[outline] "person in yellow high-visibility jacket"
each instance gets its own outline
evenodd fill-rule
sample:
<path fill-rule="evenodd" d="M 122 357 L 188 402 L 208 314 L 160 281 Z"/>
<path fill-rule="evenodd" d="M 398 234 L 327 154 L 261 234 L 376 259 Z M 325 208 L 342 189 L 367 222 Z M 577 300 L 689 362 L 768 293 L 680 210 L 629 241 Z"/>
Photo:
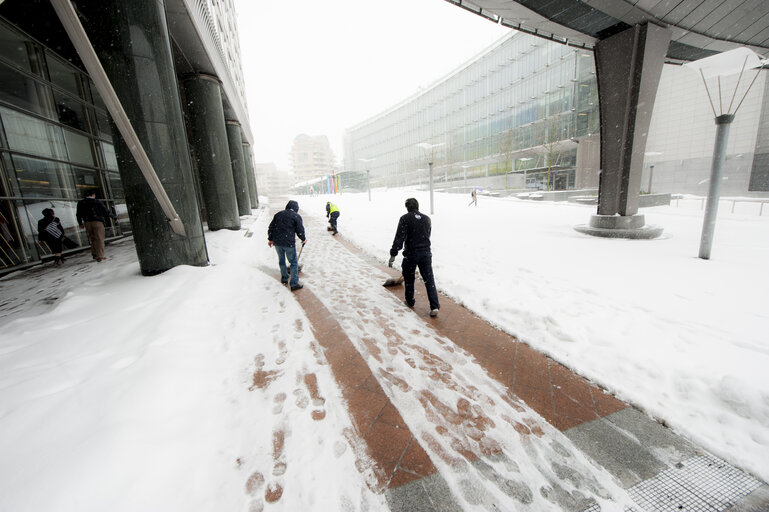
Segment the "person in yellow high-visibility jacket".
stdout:
<path fill-rule="evenodd" d="M 340 214 L 339 208 L 333 203 L 327 202 L 326 205 L 326 215 L 329 221 L 331 227 L 332 235 L 336 235 L 338 233 L 337 226 L 337 220 Z"/>

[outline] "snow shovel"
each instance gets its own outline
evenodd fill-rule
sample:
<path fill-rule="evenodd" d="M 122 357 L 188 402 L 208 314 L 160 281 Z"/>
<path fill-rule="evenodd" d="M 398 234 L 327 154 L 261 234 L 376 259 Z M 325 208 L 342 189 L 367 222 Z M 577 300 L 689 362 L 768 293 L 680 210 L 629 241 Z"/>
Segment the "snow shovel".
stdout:
<path fill-rule="evenodd" d="M 297 256 L 297 266 L 298 272 L 302 272 L 303 265 L 298 263 L 301 256 L 304 245 L 303 243 L 300 248 L 299 252 Z M 289 264 L 288 269 L 290 275 L 291 267 L 291 266 Z"/>
<path fill-rule="evenodd" d="M 401 276 L 388 278 L 383 284 L 384 287 L 392 287 L 401 285 L 403 283 L 404 279 L 403 275 L 399 275 Z"/>

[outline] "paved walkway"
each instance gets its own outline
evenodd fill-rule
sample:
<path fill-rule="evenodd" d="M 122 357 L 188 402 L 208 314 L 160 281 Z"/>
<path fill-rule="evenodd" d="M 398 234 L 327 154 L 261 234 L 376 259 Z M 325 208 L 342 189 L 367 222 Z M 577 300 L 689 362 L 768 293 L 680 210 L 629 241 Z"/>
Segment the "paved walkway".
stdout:
<path fill-rule="evenodd" d="M 560 364 L 492 326 L 442 294 L 440 316 L 430 319 L 423 285 L 417 282 L 416 305 L 412 311 L 403 304 L 403 287 L 382 288 L 383 279 L 398 274 L 363 254 L 341 234 L 333 238 L 319 220 L 304 216 L 309 241 L 302 256 L 304 289 L 294 293 L 310 322 L 345 399 L 358 436 L 365 442 L 367 454 L 374 462 L 378 489 L 384 491 L 392 510 L 415 511 L 476 510 L 769 510 L 769 487 L 698 448 Z"/>

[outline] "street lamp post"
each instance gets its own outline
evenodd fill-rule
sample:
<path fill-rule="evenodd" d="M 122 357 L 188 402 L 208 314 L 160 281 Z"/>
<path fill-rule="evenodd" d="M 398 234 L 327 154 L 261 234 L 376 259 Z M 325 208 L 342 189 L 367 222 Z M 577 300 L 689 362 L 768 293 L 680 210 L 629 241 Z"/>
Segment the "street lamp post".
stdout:
<path fill-rule="evenodd" d="M 370 203 L 371 201 L 370 178 L 370 169 L 368 168 L 370 163 L 375 161 L 377 159 L 373 158 L 369 159 L 364 158 L 360 158 L 359 160 L 367 164 L 367 170 L 366 168 L 367 178 L 367 183 L 368 199 Z"/>
<path fill-rule="evenodd" d="M 759 69 L 736 107 L 731 111 L 741 79 L 746 69 L 762 68 L 766 64 L 750 49 L 742 47 L 686 64 L 683 66 L 697 71 L 701 77 L 706 90 L 715 119 L 716 129 L 716 137 L 712 162 L 709 189 L 704 217 L 698 257 L 702 259 L 710 259 L 712 245 L 720 195 L 720 186 L 726 154 L 730 126 L 737 112 L 760 73 Z M 727 109 L 723 111 L 723 99 L 721 95 L 721 77 L 738 73 L 739 75 L 731 100 Z M 706 78 L 717 77 L 720 113 L 716 112 Z"/>
<path fill-rule="evenodd" d="M 648 193 L 651 194 L 652 190 L 652 182 L 653 178 L 654 164 L 650 164 L 650 169 L 648 187 Z"/>
<path fill-rule="evenodd" d="M 464 182 L 465 194 L 467 191 L 466 192 L 467 187 L 467 168 L 471 166 L 467 165 L 462 165 L 461 167 L 463 168 L 464 174 Z"/>
<path fill-rule="evenodd" d="M 434 212 L 434 200 L 433 196 L 434 192 L 433 181 L 433 171 L 434 149 L 444 145 L 444 143 L 431 144 L 425 142 L 417 144 L 417 146 L 421 147 L 425 152 L 430 151 L 428 163 L 429 169 L 429 183 L 430 205 L 430 214 L 432 215 Z"/>
<path fill-rule="evenodd" d="M 653 162 L 649 166 L 649 171 L 650 169 L 649 175 L 647 191 L 648 195 L 652 193 L 652 187 L 653 173 L 655 165 Z M 662 152 L 654 151 L 653 151 L 643 153 L 646 157 L 650 156 L 658 156 L 663 154 Z"/>
<path fill-rule="evenodd" d="M 523 171 L 524 187 L 524 191 L 527 187 L 527 182 L 526 184 L 527 176 L 527 168 L 524 168 Z M 517 162 L 526 162 L 531 160 L 534 158 L 528 157 L 523 157 L 525 158 L 520 158 L 516 159 L 516 168 L 517 166 Z"/>

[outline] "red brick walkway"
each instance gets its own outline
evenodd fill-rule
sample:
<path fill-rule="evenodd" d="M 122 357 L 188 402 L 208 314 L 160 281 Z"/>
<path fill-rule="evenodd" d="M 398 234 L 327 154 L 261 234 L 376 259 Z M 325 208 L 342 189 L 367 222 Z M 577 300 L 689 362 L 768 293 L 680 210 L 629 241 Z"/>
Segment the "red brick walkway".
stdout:
<path fill-rule="evenodd" d="M 417 281 L 415 312 L 437 332 L 468 352 L 494 378 L 556 428 L 562 431 L 623 409 L 628 406 L 565 367 L 504 332 L 494 327 L 445 296 L 441 296 L 441 312 L 437 318 L 430 318 L 423 285 Z M 367 445 L 368 453 L 375 463 L 375 470 L 380 488 L 393 488 L 437 472 L 435 467 L 381 387 L 367 364 L 334 317 L 308 287 L 294 293 L 307 316 L 344 397 L 358 434 Z M 339 235 L 335 238 L 352 252 L 361 256 L 360 250 Z M 402 298 L 403 286 L 391 288 L 392 293 Z M 391 269 L 380 266 L 392 275 L 398 275 Z"/>

